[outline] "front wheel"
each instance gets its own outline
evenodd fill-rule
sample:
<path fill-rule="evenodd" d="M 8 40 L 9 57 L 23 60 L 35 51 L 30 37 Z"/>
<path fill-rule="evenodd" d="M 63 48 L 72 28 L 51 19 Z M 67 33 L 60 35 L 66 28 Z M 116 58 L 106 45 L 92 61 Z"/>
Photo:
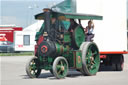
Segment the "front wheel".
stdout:
<path fill-rule="evenodd" d="M 53 68 L 51 69 L 53 69 L 53 73 L 55 77 L 59 79 L 62 78 L 66 77 L 68 72 L 68 64 L 67 60 L 63 57 L 58 57 L 54 60 L 53 64 Z"/>
<path fill-rule="evenodd" d="M 40 75 L 41 71 L 41 69 L 39 67 L 39 62 L 37 58 L 38 57 L 35 57 L 31 58 L 29 62 L 26 64 L 26 72 L 30 78 L 36 78 Z"/>

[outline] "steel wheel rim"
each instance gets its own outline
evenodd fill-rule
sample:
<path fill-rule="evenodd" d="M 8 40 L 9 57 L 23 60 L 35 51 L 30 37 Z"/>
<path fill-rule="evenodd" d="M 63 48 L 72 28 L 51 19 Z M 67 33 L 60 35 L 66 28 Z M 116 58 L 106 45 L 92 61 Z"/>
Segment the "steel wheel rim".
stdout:
<path fill-rule="evenodd" d="M 94 44 L 93 44 L 89 46 L 87 50 L 85 61 L 87 66 L 86 66 L 88 70 L 88 72 L 92 74 L 93 75 L 94 73 L 95 75 L 97 71 L 98 71 L 100 63 L 99 52 L 97 46 Z"/>
<path fill-rule="evenodd" d="M 59 78 L 64 78 L 67 73 L 68 69 L 67 64 L 65 61 L 65 60 L 62 59 L 57 63 L 56 68 L 57 74 Z"/>

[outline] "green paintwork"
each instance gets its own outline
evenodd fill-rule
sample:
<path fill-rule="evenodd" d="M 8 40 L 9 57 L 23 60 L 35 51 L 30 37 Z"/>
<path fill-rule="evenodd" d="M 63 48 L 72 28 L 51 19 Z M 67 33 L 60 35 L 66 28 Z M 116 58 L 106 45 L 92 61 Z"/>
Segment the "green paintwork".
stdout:
<path fill-rule="evenodd" d="M 84 43 L 85 41 L 85 37 L 86 37 L 83 29 L 80 24 L 81 23 L 77 23 L 78 25 L 74 27 L 73 26 L 70 21 L 71 19 L 78 20 L 91 20 L 89 19 L 96 20 L 102 20 L 102 16 L 95 15 L 89 14 L 82 14 L 74 13 L 73 10 L 72 10 L 65 12 L 66 8 L 72 9 L 70 0 L 64 0 L 67 2 L 59 4 L 58 3 L 57 7 L 60 7 L 61 9 L 61 11 L 57 12 L 57 11 L 50 10 L 50 18 L 52 23 L 52 18 L 55 18 L 56 20 L 55 27 L 52 27 L 52 24 L 50 30 L 55 30 L 55 32 L 53 31 L 50 32 L 55 33 L 56 33 L 55 37 L 54 36 L 51 38 L 56 38 L 52 40 L 45 38 L 44 40 L 48 41 L 52 41 L 55 45 L 54 49 L 55 55 L 50 54 L 50 56 L 41 56 L 37 55 L 40 64 L 39 68 L 42 69 L 48 70 L 52 70 L 53 63 L 55 59 L 59 56 L 63 56 L 68 62 L 68 64 L 69 68 L 78 69 L 82 69 L 82 55 L 80 50 L 79 49 L 83 41 Z M 98 67 L 100 63 L 99 54 L 97 47 L 95 45 L 91 45 L 87 50 L 88 51 L 86 55 L 87 56 L 86 61 L 86 63 L 88 70 L 91 74 L 95 74 L 98 70 Z M 67 70 L 67 66 L 64 60 L 60 60 L 56 67 L 58 72 L 58 74 L 60 78 L 65 76 Z M 41 34 L 43 37 L 44 28 L 45 28 L 43 23 L 40 29 L 36 34 L 35 40 L 38 42 L 38 40 Z M 40 14 L 35 15 L 35 19 L 42 20 L 45 18 L 44 13 L 40 13 Z M 69 5 L 65 8 L 62 8 L 61 7 L 61 5 L 67 5 L 65 4 Z M 31 68 L 35 69 L 36 68 L 33 64 L 31 67 Z M 69 30 L 69 28 L 73 30 L 74 31 L 70 33 Z M 65 70 L 62 71 L 61 67 L 64 66 Z M 94 60 L 91 60 L 92 56 Z M 73 1 L 75 0 L 71 0 Z M 74 28 L 71 28 L 72 27 Z"/>
<path fill-rule="evenodd" d="M 40 63 L 41 62 L 43 62 L 43 60 L 42 56 L 39 56 Z"/>
<path fill-rule="evenodd" d="M 66 21 L 62 20 L 62 22 L 64 25 L 67 31 L 69 28 L 71 23 L 69 22 L 71 21 Z"/>
<path fill-rule="evenodd" d="M 71 61 L 67 63 L 69 63 L 69 67 L 72 68 L 81 69 L 82 67 L 82 63 L 77 61 L 80 59 L 81 59 L 81 51 L 78 50 L 70 50 L 71 44 L 71 33 L 67 32 L 64 32 L 63 41 L 63 43 L 62 44 L 56 43 L 55 42 L 56 50 L 56 56 L 61 56 L 65 57 L 68 61 Z M 54 17 L 60 20 L 64 25 L 67 31 L 69 29 L 70 23 L 71 22 L 64 20 L 67 19 L 92 19 L 101 20 L 102 18 L 102 16 L 90 15 L 74 14 L 68 13 L 64 13 L 56 12 L 52 11 L 51 13 L 51 17 L 54 18 Z M 82 43 L 83 42 L 85 42 L 85 37 L 87 36 L 85 36 L 83 28 L 79 25 L 75 28 L 74 32 L 75 44 L 77 45 L 78 49 Z M 52 62 L 53 62 L 55 58 L 51 57 L 47 57 L 49 58 L 46 60 L 44 60 L 40 55 L 39 60 L 40 58 L 40 62 L 47 63 L 47 65 L 43 66 L 40 67 L 43 69 L 48 70 L 52 69 Z M 37 32 L 36 37 L 37 41 L 39 37 L 42 33 L 44 26 L 43 24 L 39 32 Z M 44 15 L 43 17 L 43 13 L 39 14 L 34 17 L 37 19 L 43 19 Z M 93 73 L 97 72 L 97 70 L 89 69 L 88 67 L 89 71 L 89 72 Z M 87 65 L 90 66 L 90 62 L 91 62 L 89 58 L 87 61 Z M 86 56 L 88 56 L 88 57 L 92 55 L 90 54 Z M 98 62 L 97 58 L 95 61 L 96 62 Z M 68 45 L 63 45 L 66 44 L 67 44 L 68 42 Z M 74 56 L 74 51 L 75 51 L 75 55 Z M 94 65 L 98 66 L 97 64 Z M 79 55 L 80 57 L 80 58 L 78 57 Z"/>
<path fill-rule="evenodd" d="M 62 52 L 61 53 L 61 48 L 60 44 L 56 43 L 55 46 L 56 44 L 56 52 L 57 54 L 61 54 Z"/>
<path fill-rule="evenodd" d="M 75 68 L 75 64 L 73 63 L 75 63 L 74 58 L 75 56 L 73 54 L 73 50 L 69 50 L 71 51 L 67 51 L 67 53 L 63 53 L 62 56 L 64 57 L 69 61 L 71 61 L 67 63 L 69 63 L 69 67 L 71 68 Z"/>
<path fill-rule="evenodd" d="M 89 46 L 87 51 L 86 58 L 86 62 L 88 70 L 91 74 L 96 74 L 96 72 L 97 72 L 99 68 L 100 62 L 99 52 L 97 48 L 94 44 L 93 44 Z"/>
<path fill-rule="evenodd" d="M 54 60 L 55 59 L 49 56 L 47 56 L 47 60 L 46 60 L 41 57 L 39 58 L 41 59 L 40 62 L 43 63 L 48 63 L 45 65 L 42 64 L 40 67 L 40 69 L 43 69 L 48 70 L 52 69 L 52 63 Z"/>
<path fill-rule="evenodd" d="M 68 32 L 67 31 L 64 35 L 64 42 L 66 43 L 70 43 L 71 42 L 70 33 Z"/>
<path fill-rule="evenodd" d="M 43 33 L 44 27 L 44 23 L 43 23 L 39 31 L 39 32 L 36 33 L 35 40 L 36 42 L 38 40 L 40 35 Z"/>
<path fill-rule="evenodd" d="M 75 64 L 75 68 L 80 69 L 82 68 L 82 56 L 81 51 L 73 51 L 73 56 L 75 61 L 74 64 Z"/>
<path fill-rule="evenodd" d="M 73 13 L 65 13 L 52 11 L 51 12 L 52 15 L 50 16 L 57 18 L 61 20 L 70 19 L 76 19 L 87 20 L 91 20 L 89 19 L 94 20 L 101 20 L 104 18 L 102 16 L 89 14 L 85 14 Z M 35 19 L 41 20 L 44 19 L 44 13 L 40 13 L 40 14 L 35 15 Z"/>
<path fill-rule="evenodd" d="M 66 62 L 64 60 L 60 60 L 56 66 L 58 76 L 60 77 L 58 78 L 64 78 L 64 76 L 65 76 L 67 72 L 67 67 L 68 69 Z M 62 70 L 62 67 L 64 67 L 64 70 Z"/>
<path fill-rule="evenodd" d="M 35 37 L 35 41 L 38 41 L 39 37 L 41 34 L 41 32 L 37 32 Z"/>
<path fill-rule="evenodd" d="M 83 28 L 79 26 L 78 25 L 76 29 L 75 27 L 74 34 L 75 40 L 74 38 L 75 42 L 76 46 L 77 44 L 77 48 L 78 46 L 79 48 L 82 43 L 83 42 L 85 41 L 85 34 Z"/>
<path fill-rule="evenodd" d="M 48 61 L 49 63 L 53 62 L 53 58 L 49 57 L 48 56 Z"/>
<path fill-rule="evenodd" d="M 72 14 L 68 13 L 66 14 L 65 12 L 64 16 L 65 18 L 76 19 L 87 20 L 91 20 L 89 19 L 94 20 L 102 20 L 102 16 L 95 15 L 89 14 Z"/>
<path fill-rule="evenodd" d="M 58 11 L 62 12 L 71 13 L 75 13 L 76 11 L 76 0 L 64 0 L 64 1 L 52 7 L 52 9 L 56 9 L 54 10 L 60 9 Z"/>
<path fill-rule="evenodd" d="M 44 67 L 45 70 L 49 70 L 52 69 L 52 66 L 49 64 L 45 66 Z"/>
<path fill-rule="evenodd" d="M 64 46 L 57 43 L 55 44 L 56 46 L 56 54 L 60 54 L 59 55 L 69 51 L 69 46 L 65 46 L 64 48 Z"/>

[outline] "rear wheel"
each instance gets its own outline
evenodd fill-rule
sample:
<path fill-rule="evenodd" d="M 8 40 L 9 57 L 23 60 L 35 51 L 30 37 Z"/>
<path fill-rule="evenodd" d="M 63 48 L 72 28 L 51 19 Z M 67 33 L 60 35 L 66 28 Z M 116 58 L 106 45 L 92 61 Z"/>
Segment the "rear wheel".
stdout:
<path fill-rule="evenodd" d="M 59 79 L 62 78 L 66 77 L 68 72 L 68 64 L 67 60 L 63 57 L 57 57 L 53 63 L 53 73 L 55 77 Z"/>
<path fill-rule="evenodd" d="M 82 71 L 81 69 L 82 74 L 89 76 L 95 75 L 98 71 L 99 70 L 100 62 L 99 52 L 98 48 L 96 44 L 92 42 L 84 42 L 84 46 L 82 43 L 82 47 L 79 48 L 82 49 L 82 62 L 83 66 L 82 64 Z"/>

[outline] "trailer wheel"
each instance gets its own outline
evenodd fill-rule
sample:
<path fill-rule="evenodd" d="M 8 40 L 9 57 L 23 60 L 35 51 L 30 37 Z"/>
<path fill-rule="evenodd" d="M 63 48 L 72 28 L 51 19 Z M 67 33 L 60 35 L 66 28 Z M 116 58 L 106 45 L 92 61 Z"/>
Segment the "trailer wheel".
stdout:
<path fill-rule="evenodd" d="M 82 44 L 83 47 L 81 47 L 82 51 L 82 71 L 81 69 L 82 74 L 89 76 L 95 75 L 98 71 L 99 70 L 100 62 L 99 51 L 97 45 L 93 42 L 85 42 L 83 46 Z"/>
<path fill-rule="evenodd" d="M 38 57 L 35 57 L 31 58 L 29 62 L 26 64 L 26 72 L 30 78 L 36 78 L 40 75 L 41 71 L 41 69 L 39 67 L 39 62 L 37 58 Z"/>
<path fill-rule="evenodd" d="M 68 64 L 67 60 L 63 57 L 58 57 L 54 60 L 53 65 L 53 73 L 55 77 L 59 79 L 62 78 L 66 77 L 68 72 Z"/>
<path fill-rule="evenodd" d="M 123 64 L 116 64 L 116 71 L 122 71 L 123 69 Z"/>
<path fill-rule="evenodd" d="M 113 54 L 112 59 L 111 63 L 112 61 L 112 66 L 114 71 L 122 71 L 124 66 L 124 56 L 122 55 L 114 55 Z"/>

